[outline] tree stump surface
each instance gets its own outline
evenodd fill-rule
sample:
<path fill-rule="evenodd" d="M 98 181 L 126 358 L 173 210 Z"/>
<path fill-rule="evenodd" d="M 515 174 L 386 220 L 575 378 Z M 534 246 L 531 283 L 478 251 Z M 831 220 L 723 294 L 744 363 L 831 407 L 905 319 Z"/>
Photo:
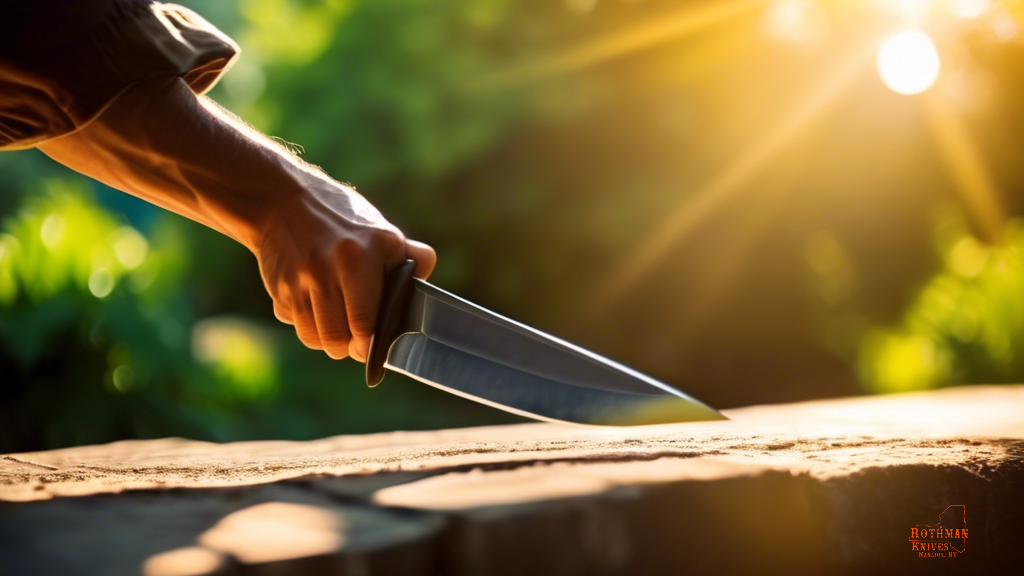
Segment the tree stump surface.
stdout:
<path fill-rule="evenodd" d="M 218 444 L 177 439 L 138 441 L 0 456 L 0 574 L 305 574 L 528 575 L 777 573 L 782 574 L 1024 574 L 1024 386 L 950 388 L 934 392 L 753 407 L 724 411 L 731 421 L 624 428 L 579 427 L 546 423 L 337 437 L 307 442 L 266 441 Z"/>

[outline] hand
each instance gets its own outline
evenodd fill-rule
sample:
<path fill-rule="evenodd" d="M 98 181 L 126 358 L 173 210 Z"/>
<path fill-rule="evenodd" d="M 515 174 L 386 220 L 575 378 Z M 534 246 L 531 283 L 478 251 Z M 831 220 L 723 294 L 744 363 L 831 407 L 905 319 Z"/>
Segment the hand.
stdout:
<path fill-rule="evenodd" d="M 409 240 L 363 197 L 350 188 L 315 174 L 310 174 L 302 192 L 292 197 L 264 223 L 255 252 L 267 291 L 273 299 L 275 316 L 283 322 L 294 325 L 299 338 L 307 347 L 325 351 L 331 358 L 338 359 L 349 356 L 365 362 L 376 321 L 385 273 L 411 257 L 417 262 L 416 277 L 428 277 L 436 262 L 436 254 L 429 245 Z"/>

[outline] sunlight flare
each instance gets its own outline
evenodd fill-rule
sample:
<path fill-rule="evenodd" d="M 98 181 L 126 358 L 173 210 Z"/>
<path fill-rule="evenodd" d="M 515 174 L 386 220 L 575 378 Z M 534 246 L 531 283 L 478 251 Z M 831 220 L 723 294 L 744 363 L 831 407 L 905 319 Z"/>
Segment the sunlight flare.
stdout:
<path fill-rule="evenodd" d="M 677 208 L 659 223 L 649 235 L 641 240 L 636 248 L 598 285 L 593 293 L 593 301 L 605 307 L 619 300 L 668 255 L 672 248 L 696 226 L 736 194 L 739 190 L 836 99 L 864 67 L 872 50 L 860 49 L 834 68 L 832 73 L 805 98 L 792 108 L 791 112 L 761 139 L 746 150 L 707 184 L 687 197 Z"/>
<path fill-rule="evenodd" d="M 979 17 L 989 10 L 989 0 L 950 0 L 949 5 L 950 12 L 955 16 L 960 18 L 969 19 Z"/>
<path fill-rule="evenodd" d="M 953 177 L 963 205 L 977 227 L 980 234 L 986 241 L 994 243 L 1001 241 L 1001 233 L 1006 216 L 997 186 L 986 165 L 980 150 L 959 116 L 940 98 L 931 97 L 926 99 L 927 116 L 939 148 Z"/>
<path fill-rule="evenodd" d="M 908 30 L 891 35 L 883 41 L 877 53 L 876 62 L 879 74 L 885 85 L 895 92 L 907 95 L 918 94 L 928 89 L 935 83 L 940 71 L 940 58 L 935 44 L 927 34 L 918 30 Z"/>
<path fill-rule="evenodd" d="M 539 57 L 480 78 L 470 86 L 477 88 L 510 85 L 583 69 L 607 61 L 644 50 L 663 43 L 680 39 L 734 19 L 761 5 L 761 1 L 749 2 L 738 0 L 731 0 L 694 7 L 688 7 L 652 21 L 588 41 L 555 54 L 545 54 Z"/>
<path fill-rule="evenodd" d="M 768 33 L 778 39 L 795 43 L 813 43 L 822 40 L 827 34 L 830 26 L 826 13 L 819 5 L 811 0 L 784 0 L 770 7 L 765 15 L 765 20 L 764 24 Z"/>

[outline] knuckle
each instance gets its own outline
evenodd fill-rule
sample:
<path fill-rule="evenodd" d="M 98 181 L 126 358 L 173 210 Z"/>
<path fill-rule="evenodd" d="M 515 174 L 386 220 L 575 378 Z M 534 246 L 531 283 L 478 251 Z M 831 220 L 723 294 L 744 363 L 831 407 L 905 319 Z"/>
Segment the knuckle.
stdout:
<path fill-rule="evenodd" d="M 345 331 L 335 329 L 331 330 L 320 331 L 320 339 L 325 348 L 347 346 L 351 337 L 347 330 Z"/>
<path fill-rule="evenodd" d="M 284 309 L 290 309 L 293 305 L 293 293 L 289 286 L 282 283 L 270 294 L 275 307 L 280 307 Z"/>
<path fill-rule="evenodd" d="M 330 327 L 320 331 L 319 336 L 324 351 L 333 359 L 341 359 L 347 357 L 351 337 L 347 329 L 336 327 Z"/>
<path fill-rule="evenodd" d="M 296 270 L 296 283 L 299 287 L 299 292 L 304 293 L 307 297 L 313 293 L 318 293 L 322 285 L 321 278 L 322 274 L 322 270 L 311 262 Z M 303 303 L 303 309 L 312 310 L 312 304 L 308 301 Z"/>
<path fill-rule="evenodd" d="M 312 258 L 306 262 L 300 274 L 301 280 L 305 286 L 309 286 L 318 285 L 328 268 L 327 264 L 323 260 L 316 258 Z"/>
<path fill-rule="evenodd" d="M 302 300 L 302 290 L 300 285 L 291 278 L 287 280 L 283 278 L 274 283 L 273 289 L 269 292 L 275 305 L 287 310 L 294 310 Z"/>
<path fill-rule="evenodd" d="M 385 228 L 376 228 L 370 235 L 370 240 L 374 248 L 378 251 L 383 253 L 387 253 L 399 247 L 404 247 L 405 243 L 404 235 L 398 229 L 391 227 Z"/>
<path fill-rule="evenodd" d="M 280 278 L 274 278 L 272 279 L 265 279 L 264 283 L 266 288 L 267 292 L 274 301 L 275 305 L 280 304 L 288 305 L 291 295 L 290 286 Z"/>
<path fill-rule="evenodd" d="M 300 285 L 306 287 L 319 284 L 319 279 L 325 276 L 330 268 L 330 259 L 317 252 L 311 252 L 302 262 L 297 268 L 296 272 Z"/>
<path fill-rule="evenodd" d="M 384 228 L 369 228 L 360 234 L 348 235 L 338 239 L 335 244 L 334 251 L 335 258 L 343 265 L 359 263 L 367 258 L 378 258 L 382 255 L 391 254 L 400 250 L 404 251 L 405 241 L 404 235 L 395 228 L 386 227 Z"/>
<path fill-rule="evenodd" d="M 342 264 L 356 262 L 362 259 L 367 249 L 366 245 L 359 239 L 351 235 L 346 235 L 337 240 L 334 247 L 334 255 Z"/>

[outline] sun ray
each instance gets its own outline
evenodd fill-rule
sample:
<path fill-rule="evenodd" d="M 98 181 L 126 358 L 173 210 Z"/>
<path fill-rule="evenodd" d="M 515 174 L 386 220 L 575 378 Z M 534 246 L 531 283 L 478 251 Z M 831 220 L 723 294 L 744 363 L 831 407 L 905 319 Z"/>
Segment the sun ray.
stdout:
<path fill-rule="evenodd" d="M 730 198 L 778 152 L 830 105 L 855 76 L 862 71 L 873 55 L 874 45 L 867 45 L 858 49 L 844 61 L 782 120 L 759 141 L 744 152 L 705 186 L 685 199 L 679 207 L 665 218 L 597 287 L 593 294 L 593 302 L 605 307 L 617 301 L 667 255 L 671 248 L 695 226 Z"/>
<path fill-rule="evenodd" d="M 950 172 L 955 181 L 957 190 L 964 207 L 983 238 L 990 243 L 999 243 L 1002 238 L 1002 228 L 1007 216 L 996 185 L 988 170 L 977 146 L 960 118 L 939 97 L 929 94 L 925 101 L 928 119 Z"/>
<path fill-rule="evenodd" d="M 553 55 L 544 55 L 479 78 L 470 86 L 477 89 L 516 84 L 582 69 L 619 57 L 630 54 L 701 31 L 736 18 L 763 4 L 763 0 L 729 0 L 716 2 L 707 2 L 697 6 L 689 6 L 649 22 L 605 36 L 593 39 Z"/>

